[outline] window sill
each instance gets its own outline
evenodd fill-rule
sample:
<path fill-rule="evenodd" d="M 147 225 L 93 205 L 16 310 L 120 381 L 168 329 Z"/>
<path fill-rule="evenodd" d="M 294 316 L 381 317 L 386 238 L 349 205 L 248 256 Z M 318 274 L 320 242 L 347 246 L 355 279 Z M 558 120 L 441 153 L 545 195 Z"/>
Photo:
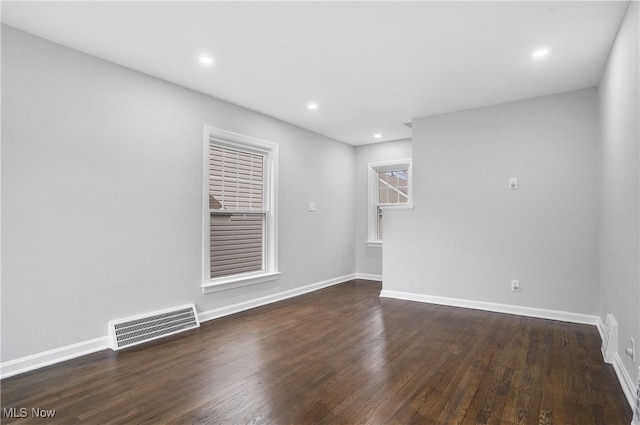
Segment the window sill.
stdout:
<path fill-rule="evenodd" d="M 383 210 L 410 210 L 414 209 L 414 205 L 412 204 L 400 204 L 384 205 L 384 204 L 379 207 Z"/>
<path fill-rule="evenodd" d="M 373 248 L 381 248 L 382 246 L 382 241 L 380 240 L 370 240 L 372 241 L 367 241 L 367 246 Z"/>
<path fill-rule="evenodd" d="M 202 284 L 202 289 L 204 294 L 222 291 L 242 287 L 276 280 L 279 278 L 280 272 L 262 272 L 258 273 L 254 273 L 241 276 L 215 279 Z"/>

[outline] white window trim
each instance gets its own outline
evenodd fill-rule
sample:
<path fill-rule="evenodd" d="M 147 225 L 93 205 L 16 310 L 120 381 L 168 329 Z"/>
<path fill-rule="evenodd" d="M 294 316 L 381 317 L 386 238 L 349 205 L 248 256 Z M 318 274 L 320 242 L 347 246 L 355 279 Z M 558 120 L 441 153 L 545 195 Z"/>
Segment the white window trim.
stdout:
<path fill-rule="evenodd" d="M 209 126 L 204 126 L 202 191 L 202 230 L 203 262 L 202 287 L 203 293 L 215 292 L 276 280 L 280 274 L 278 270 L 278 246 L 277 239 L 278 233 L 277 200 L 277 188 L 279 148 L 277 144 L 267 141 Z M 210 221 L 209 198 L 209 145 L 212 141 L 222 146 L 257 153 L 265 156 L 264 173 L 265 177 L 264 188 L 265 197 L 267 201 L 265 222 L 265 252 L 264 256 L 265 270 L 210 279 L 210 235 L 209 231 Z"/>
<path fill-rule="evenodd" d="M 378 220 L 377 216 L 378 198 L 378 188 L 377 181 L 379 172 L 407 169 L 408 185 L 408 202 L 404 204 L 386 205 L 381 205 L 380 208 L 384 210 L 390 210 L 413 209 L 412 159 L 401 159 L 397 160 L 369 163 L 368 166 L 368 234 L 367 247 L 382 247 L 383 240 L 378 239 Z"/>

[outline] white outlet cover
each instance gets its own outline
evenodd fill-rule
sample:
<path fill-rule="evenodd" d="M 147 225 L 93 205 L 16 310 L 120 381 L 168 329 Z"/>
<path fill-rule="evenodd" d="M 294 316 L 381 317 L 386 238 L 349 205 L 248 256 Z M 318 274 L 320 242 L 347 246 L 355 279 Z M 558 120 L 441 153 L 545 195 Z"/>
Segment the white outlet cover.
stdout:
<path fill-rule="evenodd" d="M 520 281 L 518 280 L 511 280 L 511 291 L 514 292 L 519 292 L 520 290 Z"/>

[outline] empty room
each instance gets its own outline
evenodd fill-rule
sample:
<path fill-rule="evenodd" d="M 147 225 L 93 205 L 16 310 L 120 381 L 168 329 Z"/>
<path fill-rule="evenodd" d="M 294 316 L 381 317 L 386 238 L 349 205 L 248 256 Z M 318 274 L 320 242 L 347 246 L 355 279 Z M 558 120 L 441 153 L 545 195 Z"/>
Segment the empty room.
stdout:
<path fill-rule="evenodd" d="M 625 1 L 284 1 L 71 1 L 1 1 L 1 199 L 0 422 L 10 424 L 434 424 L 640 425 L 640 3 Z"/>

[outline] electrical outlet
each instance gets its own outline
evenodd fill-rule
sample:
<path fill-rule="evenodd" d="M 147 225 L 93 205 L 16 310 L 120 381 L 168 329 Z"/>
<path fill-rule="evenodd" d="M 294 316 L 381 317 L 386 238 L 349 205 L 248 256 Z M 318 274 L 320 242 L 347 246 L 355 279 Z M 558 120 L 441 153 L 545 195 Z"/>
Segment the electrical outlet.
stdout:
<path fill-rule="evenodd" d="M 517 190 L 518 188 L 518 181 L 517 177 L 513 177 L 509 179 L 509 189 L 512 190 Z"/>
<path fill-rule="evenodd" d="M 511 280 L 511 291 L 514 292 L 519 292 L 520 290 L 520 281 L 518 280 Z"/>
<path fill-rule="evenodd" d="M 634 338 L 630 338 L 630 343 L 629 347 L 626 348 L 625 353 L 632 358 L 633 362 L 637 361 L 636 360 L 636 351 L 635 342 Z"/>

